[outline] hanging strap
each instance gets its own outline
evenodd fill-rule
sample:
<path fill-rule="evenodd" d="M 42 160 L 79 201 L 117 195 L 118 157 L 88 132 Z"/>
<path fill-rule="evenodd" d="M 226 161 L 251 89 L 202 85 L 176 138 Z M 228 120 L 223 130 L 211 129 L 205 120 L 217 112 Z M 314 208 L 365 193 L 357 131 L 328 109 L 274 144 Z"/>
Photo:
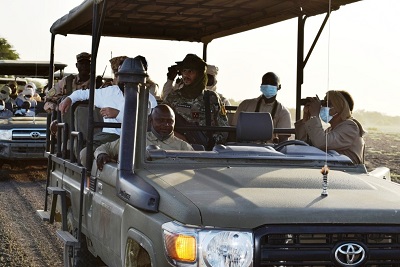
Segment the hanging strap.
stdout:
<path fill-rule="evenodd" d="M 206 90 L 204 90 L 203 98 L 205 106 L 205 114 L 206 124 L 207 126 L 211 126 L 211 114 L 210 97 L 210 91 Z"/>
<path fill-rule="evenodd" d="M 273 103 L 273 105 L 271 113 L 271 117 L 274 119 L 277 109 L 278 103 L 279 103 L 276 99 Z M 255 112 L 260 112 L 260 108 L 261 104 L 264 99 L 265 98 L 261 97 L 260 98 L 257 103 L 256 107 Z"/>
<path fill-rule="evenodd" d="M 208 90 L 204 90 L 203 98 L 205 107 L 205 112 L 206 126 L 211 126 L 211 112 L 210 97 L 211 91 Z M 214 145 L 215 142 L 214 141 L 213 134 L 209 131 L 207 131 L 206 134 L 208 141 L 206 149 L 211 150 Z"/>

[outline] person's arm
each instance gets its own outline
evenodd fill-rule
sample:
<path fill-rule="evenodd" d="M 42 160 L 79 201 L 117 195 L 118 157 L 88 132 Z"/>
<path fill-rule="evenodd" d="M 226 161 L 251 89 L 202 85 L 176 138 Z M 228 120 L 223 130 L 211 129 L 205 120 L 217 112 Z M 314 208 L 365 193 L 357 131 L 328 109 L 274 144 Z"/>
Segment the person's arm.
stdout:
<path fill-rule="evenodd" d="M 96 150 L 95 149 L 94 155 L 96 159 L 98 155 L 104 153 L 109 155 L 112 159 L 117 160 L 118 158 L 119 153 L 120 139 L 117 139 L 117 140 L 100 145 Z"/>
<path fill-rule="evenodd" d="M 90 91 L 89 89 L 84 89 L 80 90 L 76 90 L 69 95 L 68 97 L 71 99 L 73 105 L 76 102 L 80 101 L 84 101 L 89 99 L 89 95 Z"/>
<path fill-rule="evenodd" d="M 291 115 L 288 109 L 287 110 L 284 106 L 280 105 L 281 106 L 281 110 L 279 113 L 279 117 L 277 122 L 276 123 L 276 128 L 291 128 Z M 279 140 L 279 142 L 287 141 L 290 136 L 290 134 L 278 134 Z"/>
<path fill-rule="evenodd" d="M 181 146 L 180 150 L 187 151 L 194 151 L 194 148 L 188 143 L 182 140 L 181 145 Z"/>
<path fill-rule="evenodd" d="M 305 124 L 303 119 L 300 119 L 294 123 L 295 129 L 295 139 L 301 140 L 303 141 L 307 141 L 307 133 L 305 128 Z"/>
<path fill-rule="evenodd" d="M 95 94 L 94 105 L 99 108 L 101 115 L 105 118 L 115 118 L 117 121 L 122 123 L 123 118 L 124 104 L 125 100 L 118 86 L 113 85 L 113 86 L 108 87 L 101 89 L 96 89 Z"/>
<path fill-rule="evenodd" d="M 169 80 L 169 78 L 164 85 L 163 88 L 163 89 L 161 93 L 161 99 L 164 100 L 165 100 L 169 93 L 171 93 L 173 89 L 173 80 Z"/>
<path fill-rule="evenodd" d="M 115 140 L 115 141 L 103 144 L 96 149 L 94 153 L 94 157 L 96 160 L 97 165 L 100 170 L 102 170 L 104 165 L 109 162 L 118 160 L 119 147 L 120 143 L 120 139 Z"/>
<path fill-rule="evenodd" d="M 326 134 L 322 127 L 321 120 L 314 118 L 316 119 L 311 119 L 305 123 L 306 130 L 313 145 L 319 148 L 324 150 L 327 142 L 327 148 L 334 150 L 342 150 L 347 149 L 351 147 L 356 137 L 359 136 L 359 129 L 357 125 L 352 120 L 347 120 L 338 125 L 336 128 L 330 131 Z"/>
<path fill-rule="evenodd" d="M 155 99 L 159 98 L 158 99 L 162 98 L 159 95 L 158 88 L 159 90 L 159 85 L 153 81 L 149 76 L 146 80 L 146 86 L 149 91 L 149 93 L 153 95 L 155 98 Z"/>
<path fill-rule="evenodd" d="M 237 108 L 233 117 L 232 124 L 231 122 L 232 126 L 236 126 L 237 124 L 238 119 L 240 112 L 245 111 L 246 107 L 246 103 L 247 101 L 245 100 L 241 102 Z"/>

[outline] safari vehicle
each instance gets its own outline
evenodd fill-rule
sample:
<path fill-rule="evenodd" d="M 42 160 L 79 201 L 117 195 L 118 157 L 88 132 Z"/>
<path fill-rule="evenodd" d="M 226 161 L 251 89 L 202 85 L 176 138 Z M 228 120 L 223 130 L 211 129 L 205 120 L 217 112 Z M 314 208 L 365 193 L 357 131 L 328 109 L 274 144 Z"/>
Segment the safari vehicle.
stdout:
<path fill-rule="evenodd" d="M 18 117 L 14 116 L 10 118 L 0 118 L 0 166 L 6 163 L 12 164 L 21 162 L 17 160 L 25 160 L 46 159 L 44 155 L 45 151 L 46 143 L 47 116 L 43 109 L 41 104 L 38 104 L 34 117 Z M 49 61 L 31 61 L 9 60 L 0 60 L 0 76 L 8 76 L 5 78 L 0 78 L 0 89 L 11 81 L 16 81 L 18 85 L 18 89 L 23 90 L 28 78 L 44 78 L 48 79 L 50 68 Z M 63 73 L 64 68 L 68 65 L 57 62 L 51 68 L 52 72 L 58 72 Z"/>
<path fill-rule="evenodd" d="M 48 152 L 49 165 L 46 196 L 43 210 L 37 210 L 42 219 L 54 223 L 59 211 L 62 225 L 58 235 L 64 243 L 64 266 L 89 266 L 99 260 L 102 266 L 151 266 L 155 267 L 178 266 L 238 266 L 400 266 L 400 216 L 400 186 L 391 181 L 388 169 L 384 167 L 368 172 L 364 164 L 355 164 L 348 158 L 333 151 L 322 151 L 296 139 L 279 144 L 251 145 L 245 141 L 268 140 L 273 132 L 293 132 L 293 129 L 273 129 L 269 113 L 241 113 L 237 127 L 199 127 L 192 130 L 232 131 L 237 133 L 237 142 L 215 146 L 211 151 L 168 151 L 146 146 L 148 90 L 142 86 L 148 75 L 138 58 L 125 60 L 119 73 L 120 81 L 125 84 L 125 107 L 122 128 L 119 162 L 106 164 L 101 172 L 97 169 L 92 152 L 93 130 L 105 124 L 93 121 L 93 108 L 94 80 L 91 84 L 91 97 L 88 105 L 87 162 L 94 162 L 85 168 L 72 154 Z M 297 109 L 300 108 L 302 75 L 304 64 L 303 43 L 305 18 L 324 13 L 330 14 L 327 1 L 291 1 L 271 0 L 257 1 L 237 0 L 147 1 L 87 0 L 51 25 L 52 43 L 57 35 L 79 34 L 92 35 L 93 44 L 92 57 L 96 59 L 100 36 L 143 38 L 203 42 L 205 59 L 207 44 L 214 39 L 297 17 L 299 24 Z M 61 144 L 83 137 L 72 126 L 72 120 L 63 124 Z M 355 0 L 332 1 L 332 11 Z M 248 127 L 253 115 L 264 122 Z M 320 174 L 325 164 L 330 168 L 329 173 Z M 95 74 L 95 63 L 90 71 Z"/>
<path fill-rule="evenodd" d="M 9 84 L 11 82 L 16 82 L 18 87 L 17 90 L 21 90 L 22 91 L 27 83 L 27 80 L 25 78 L 13 77 L 0 77 L 0 88 L 1 88 L 5 85 Z"/>

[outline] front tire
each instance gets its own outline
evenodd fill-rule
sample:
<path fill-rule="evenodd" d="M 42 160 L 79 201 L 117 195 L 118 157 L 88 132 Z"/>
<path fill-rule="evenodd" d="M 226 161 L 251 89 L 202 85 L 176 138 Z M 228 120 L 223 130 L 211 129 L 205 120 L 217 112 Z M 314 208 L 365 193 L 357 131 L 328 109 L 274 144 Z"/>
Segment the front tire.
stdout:
<path fill-rule="evenodd" d="M 142 247 L 135 241 L 133 239 L 129 238 L 127 242 L 125 260 L 125 267 L 150 267 L 152 266 L 150 257 L 146 250 Z"/>
<path fill-rule="evenodd" d="M 81 233 L 81 248 L 74 248 L 72 251 L 64 249 L 64 259 L 68 261 L 66 266 L 73 267 L 90 267 L 99 266 L 99 260 L 95 257 L 93 255 L 88 249 L 85 235 Z M 68 230 L 73 236 L 79 240 L 77 236 L 78 228 L 73 218 L 73 212 L 70 206 L 67 213 L 67 224 Z"/>

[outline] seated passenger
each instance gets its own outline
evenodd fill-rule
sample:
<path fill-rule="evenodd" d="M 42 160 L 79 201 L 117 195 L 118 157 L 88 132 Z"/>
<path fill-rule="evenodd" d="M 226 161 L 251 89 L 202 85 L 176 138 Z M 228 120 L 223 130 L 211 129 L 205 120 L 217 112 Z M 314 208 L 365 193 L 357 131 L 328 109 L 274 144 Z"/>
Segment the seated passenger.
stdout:
<path fill-rule="evenodd" d="M 4 100 L 0 99 L 0 118 L 9 118 L 13 116 L 13 112 L 10 110 L 6 108 Z"/>
<path fill-rule="evenodd" d="M 353 106 L 352 98 L 348 92 L 340 93 L 342 92 L 333 90 L 327 92 L 324 101 L 320 101 L 316 98 L 307 98 L 308 101 L 304 107 L 303 114 L 303 118 L 295 123 L 296 133 L 296 138 L 305 141 L 309 141 L 312 145 L 321 149 L 335 150 L 339 153 L 347 156 L 356 164 L 360 164 L 364 162 L 364 141 L 363 136 L 365 132 L 362 126 L 357 120 L 353 118 L 351 110 Z M 324 131 L 320 118 L 325 122 L 330 123 L 330 127 Z"/>
<path fill-rule="evenodd" d="M 179 89 L 168 94 L 163 103 L 167 104 L 175 111 L 177 118 L 177 126 L 186 126 L 190 125 L 197 126 L 228 126 L 228 120 L 226 115 L 226 111 L 219 96 L 216 92 L 206 89 L 208 78 L 206 74 L 207 68 L 207 64 L 200 58 L 196 55 L 192 54 L 188 54 L 181 62 L 177 62 L 177 67 L 182 75 L 183 86 Z M 214 144 L 220 144 L 225 143 L 227 136 L 226 132 L 209 133 L 201 131 L 181 131 L 179 137 L 185 138 L 189 143 L 203 145 L 207 150 L 211 150 Z"/>
<path fill-rule="evenodd" d="M 51 88 L 48 88 L 45 99 L 45 104 L 44 109 L 49 113 L 56 109 L 58 101 L 66 95 L 68 95 L 78 89 L 88 89 L 90 84 L 90 75 L 91 53 L 83 52 L 76 55 L 76 63 L 75 65 L 78 71 L 78 74 L 72 74 L 64 77 L 59 81 Z"/>
<path fill-rule="evenodd" d="M 174 83 L 176 77 L 181 75 L 178 69 L 179 67 L 178 65 L 174 65 L 170 67 L 169 66 L 167 76 L 167 81 L 164 85 L 161 97 L 164 101 L 168 94 L 179 89 L 183 87 L 184 83 L 182 78 L 178 77 Z M 211 65 L 207 64 L 207 68 L 206 72 L 208 81 L 207 79 L 206 89 L 216 92 L 217 88 L 217 81 L 218 67 Z M 226 106 L 230 106 L 231 104 L 228 99 L 224 97 L 220 92 L 218 94 L 222 102 Z"/>
<path fill-rule="evenodd" d="M 125 98 L 124 100 L 124 88 L 123 84 L 119 84 L 117 72 L 114 72 L 115 78 L 112 85 L 99 89 L 95 89 L 94 105 L 100 109 L 100 114 L 104 117 L 104 122 L 117 123 L 122 123 L 123 119 Z M 58 107 L 62 114 L 66 113 L 75 102 L 87 100 L 89 99 L 89 89 L 83 90 L 76 90 L 62 101 Z M 103 128 L 102 132 L 97 133 L 94 137 L 93 140 L 94 149 L 100 145 L 109 142 L 111 142 L 119 138 L 121 132 L 121 128 Z M 120 67 L 127 57 L 116 57 L 119 59 L 117 68 L 116 69 L 118 72 L 118 66 Z M 153 96 L 149 93 L 149 101 L 156 104 L 157 103 Z M 139 56 L 145 66 L 146 71 L 147 69 L 147 60 L 143 57 Z M 114 66 L 112 71 L 115 71 Z"/>
<path fill-rule="evenodd" d="M 34 82 L 28 82 L 26 86 L 24 87 L 27 88 L 32 88 L 33 92 L 32 99 L 36 100 L 37 102 L 41 102 L 42 100 L 37 91 L 38 91 L 38 89 Z"/>
<path fill-rule="evenodd" d="M 8 87 L 10 87 L 12 92 L 10 94 L 10 99 L 11 97 L 14 101 L 16 99 L 18 95 L 17 91 L 18 87 L 18 85 L 16 81 L 11 81 L 10 83 L 9 81 Z"/>
<path fill-rule="evenodd" d="M 14 110 L 15 107 L 16 109 L 16 104 L 14 99 L 11 97 L 12 93 L 12 89 L 9 86 L 5 85 L 1 88 L 0 93 L 0 99 L 3 100 L 8 110 Z"/>
<path fill-rule="evenodd" d="M 151 127 L 151 131 L 147 133 L 147 145 L 155 145 L 166 150 L 181 150 L 192 151 L 193 149 L 191 145 L 184 141 L 174 136 L 175 115 L 172 109 L 168 105 L 162 104 L 155 107 L 151 112 L 149 121 Z M 118 139 L 110 143 L 107 143 L 100 146 L 95 150 L 94 155 L 98 167 L 101 171 L 104 165 L 112 160 L 116 161 L 118 158 L 120 143 L 120 139 Z"/>
<path fill-rule="evenodd" d="M 279 77 L 273 72 L 267 72 L 262 78 L 262 82 L 260 88 L 262 95 L 257 98 L 251 99 L 247 99 L 241 102 L 238 107 L 236 111 L 235 115 L 232 121 L 232 125 L 236 126 L 239 113 L 243 111 L 252 112 L 269 112 L 272 116 L 274 128 L 291 128 L 291 116 L 289 111 L 281 103 L 276 100 L 277 92 L 281 89 L 281 85 Z M 284 134 L 274 134 L 273 140 L 270 140 L 276 143 L 288 140 L 290 135 Z"/>
<path fill-rule="evenodd" d="M 37 102 L 33 97 L 34 93 L 34 89 L 30 86 L 26 85 L 24 90 L 19 94 L 15 101 L 17 106 L 22 108 L 22 104 L 26 101 L 28 101 L 30 104 L 30 108 L 35 108 L 37 104 Z"/>
<path fill-rule="evenodd" d="M 14 115 L 16 116 L 20 116 L 31 117 L 35 116 L 35 112 L 31 110 L 30 111 L 31 106 L 31 102 L 27 101 L 24 101 L 19 109 L 15 111 Z"/>

